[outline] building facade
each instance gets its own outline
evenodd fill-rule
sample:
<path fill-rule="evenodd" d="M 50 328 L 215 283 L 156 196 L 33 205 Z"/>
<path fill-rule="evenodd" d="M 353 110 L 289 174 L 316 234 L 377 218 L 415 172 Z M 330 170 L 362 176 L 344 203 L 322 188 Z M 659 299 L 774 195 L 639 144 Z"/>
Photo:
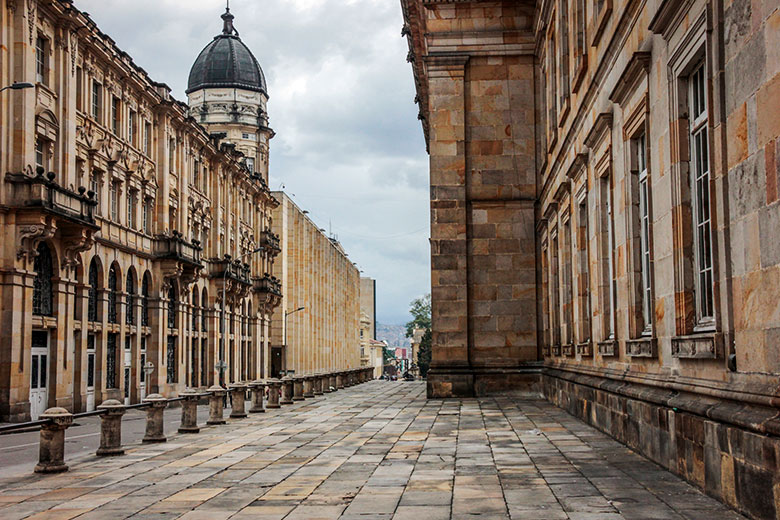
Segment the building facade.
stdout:
<path fill-rule="evenodd" d="M 349 259 L 338 241 L 330 237 L 321 229 L 283 192 L 271 193 L 280 203 L 272 212 L 273 231 L 280 237 L 282 250 L 273 267 L 273 276 L 280 281 L 283 300 L 273 314 L 271 332 L 271 353 L 268 369 L 272 377 L 291 370 L 298 374 L 303 374 L 338 369 L 361 367 L 360 314 L 360 272 Z"/>
<path fill-rule="evenodd" d="M 215 383 L 262 377 L 271 311 L 281 298 L 278 284 L 269 275 L 279 242 L 269 230 L 271 211 L 278 204 L 267 187 L 267 168 L 261 167 L 266 125 L 257 123 L 258 163 L 248 165 L 246 149 L 220 141 L 224 136 L 210 134 L 191 116 L 188 106 L 172 98 L 167 85 L 156 82 L 70 1 L 3 1 L 0 29 L 0 87 L 27 81 L 35 87 L 0 93 L 0 234 L 0 421 L 33 419 L 48 407 L 61 406 L 76 411 L 90 410 L 109 397 L 135 403 L 148 393 L 174 394 L 187 387 L 205 387 Z M 208 85 L 197 85 L 190 97 L 209 96 Z M 228 365 L 224 374 L 216 370 L 222 360 Z M 264 81 L 256 80 L 254 90 L 264 89 Z M 264 246 L 261 253 L 243 256 Z M 223 289 L 226 312 L 222 320 Z"/>
<path fill-rule="evenodd" d="M 780 94 L 780 11 L 777 1 L 661 0 L 401 1 L 431 170 L 433 355 L 427 393 L 435 397 L 482 395 L 504 388 L 542 390 L 547 398 L 755 519 L 776 518 L 780 510 L 778 379 L 780 372 L 780 220 L 778 150 Z"/>
<path fill-rule="evenodd" d="M 376 339 L 376 280 L 369 277 L 362 276 L 360 279 L 360 302 L 361 312 L 365 313 L 368 319 L 369 323 L 368 337 L 372 339 Z"/>

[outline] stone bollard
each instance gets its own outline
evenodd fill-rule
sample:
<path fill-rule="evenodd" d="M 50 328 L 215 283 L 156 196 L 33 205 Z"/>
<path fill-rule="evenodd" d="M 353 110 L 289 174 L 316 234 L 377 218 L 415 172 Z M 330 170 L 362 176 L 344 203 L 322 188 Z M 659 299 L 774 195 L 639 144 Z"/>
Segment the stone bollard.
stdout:
<path fill-rule="evenodd" d="M 321 373 L 314 375 L 313 388 L 313 392 L 315 396 L 320 396 L 324 393 L 323 389 L 325 376 Z"/>
<path fill-rule="evenodd" d="M 232 402 L 232 408 L 229 418 L 246 418 L 247 416 L 245 405 L 247 385 L 242 383 L 234 383 L 229 385 L 228 386 L 228 390 L 231 394 Z"/>
<path fill-rule="evenodd" d="M 289 376 L 285 376 L 281 381 L 281 388 L 280 399 L 279 403 L 282 405 L 292 404 L 293 388 L 293 378 Z"/>
<path fill-rule="evenodd" d="M 327 387 L 326 392 L 333 392 L 337 391 L 337 381 L 336 374 L 332 372 L 328 374 L 327 383 Z"/>
<path fill-rule="evenodd" d="M 150 405 L 147 409 L 147 418 L 145 435 L 141 441 L 145 443 L 157 443 L 168 441 L 164 434 L 164 410 L 167 405 L 167 399 L 159 394 L 152 394 L 144 398 L 142 402 Z"/>
<path fill-rule="evenodd" d="M 223 401 L 227 391 L 219 385 L 214 385 L 207 390 L 210 392 L 209 403 L 209 418 L 206 423 L 209 425 L 218 425 L 227 424 L 223 416 Z"/>
<path fill-rule="evenodd" d="M 183 399 L 182 404 L 182 417 L 180 426 L 177 431 L 180 433 L 199 433 L 200 429 L 197 424 L 197 412 L 198 402 L 200 398 L 200 394 L 192 389 L 187 389 L 180 393 L 180 395 Z"/>
<path fill-rule="evenodd" d="M 316 376 L 312 375 L 307 375 L 309 376 L 304 376 L 303 381 L 303 398 L 315 398 L 314 389 L 314 381 Z"/>
<path fill-rule="evenodd" d="M 39 453 L 39 461 L 33 470 L 37 473 L 55 473 L 67 471 L 68 467 L 64 462 L 64 453 L 65 431 L 72 423 L 73 419 L 73 415 L 64 408 L 56 407 L 46 410 L 40 417 L 41 420 L 50 420 L 47 423 L 41 426 L 40 434 Z"/>
<path fill-rule="evenodd" d="M 334 387 L 338 390 L 346 388 L 345 387 L 344 377 L 344 373 L 342 372 L 337 372 L 336 375 L 336 387 Z"/>
<path fill-rule="evenodd" d="M 300 401 L 304 400 L 304 382 L 305 376 L 295 376 L 293 379 L 293 394 L 292 401 Z"/>
<path fill-rule="evenodd" d="M 125 408 L 123 404 L 116 400 L 111 399 L 103 402 L 97 409 L 105 412 L 100 416 L 101 422 L 101 430 L 100 445 L 96 453 L 97 456 L 115 456 L 122 455 L 126 452 L 121 446 L 121 425 L 122 417 L 125 412 Z"/>
<path fill-rule="evenodd" d="M 276 409 L 280 408 L 280 402 L 281 380 L 273 378 L 267 381 L 269 390 L 268 394 L 268 398 L 266 408 L 271 409 Z"/>
<path fill-rule="evenodd" d="M 264 381 L 255 381 L 249 384 L 252 395 L 252 399 L 250 408 L 248 413 L 264 413 L 265 411 L 263 398 L 266 385 Z"/>

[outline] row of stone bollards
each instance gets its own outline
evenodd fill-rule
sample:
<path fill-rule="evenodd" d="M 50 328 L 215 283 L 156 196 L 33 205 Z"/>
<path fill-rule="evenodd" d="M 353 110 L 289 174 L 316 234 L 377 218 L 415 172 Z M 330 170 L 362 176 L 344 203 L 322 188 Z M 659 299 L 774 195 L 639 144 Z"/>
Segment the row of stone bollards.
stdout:
<path fill-rule="evenodd" d="M 186 389 L 176 398 L 166 398 L 158 394 L 149 395 L 138 405 L 126 406 L 116 400 L 108 400 L 102 403 L 95 412 L 72 414 L 63 408 L 49 408 L 39 419 L 46 421 L 41 427 L 39 461 L 35 468 L 36 473 L 56 473 L 69 470 L 64 461 L 65 432 L 75 418 L 99 415 L 101 419 L 100 445 L 95 455 L 100 456 L 116 456 L 125 454 L 121 441 L 122 418 L 127 409 L 145 408 L 147 412 L 146 427 L 142 443 L 166 442 L 167 438 L 164 433 L 164 410 L 171 402 L 181 402 L 181 421 L 178 433 L 197 433 L 201 430 L 197 422 L 197 407 L 201 398 L 209 397 L 209 415 L 206 425 L 218 425 L 227 424 L 224 416 L 224 397 L 230 392 L 232 407 L 229 418 L 238 419 L 247 417 L 246 404 L 247 389 L 251 394 L 249 413 L 260 413 L 299 401 L 318 396 L 369 381 L 373 379 L 373 367 L 365 367 L 343 371 L 284 377 L 277 379 L 229 384 L 227 389 L 215 384 L 205 392 Z"/>

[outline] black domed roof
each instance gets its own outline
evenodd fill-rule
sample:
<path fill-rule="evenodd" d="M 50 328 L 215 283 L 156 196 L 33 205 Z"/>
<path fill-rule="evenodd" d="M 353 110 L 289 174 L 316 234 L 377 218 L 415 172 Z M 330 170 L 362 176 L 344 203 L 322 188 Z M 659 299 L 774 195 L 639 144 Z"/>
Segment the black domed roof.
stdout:
<path fill-rule="evenodd" d="M 201 51 L 190 72 L 187 93 L 206 88 L 239 88 L 263 93 L 267 95 L 267 87 L 263 72 L 259 64 L 247 46 L 240 40 L 238 32 L 233 25 L 234 16 L 228 10 L 222 16 L 224 23 L 223 33 L 217 36 Z"/>

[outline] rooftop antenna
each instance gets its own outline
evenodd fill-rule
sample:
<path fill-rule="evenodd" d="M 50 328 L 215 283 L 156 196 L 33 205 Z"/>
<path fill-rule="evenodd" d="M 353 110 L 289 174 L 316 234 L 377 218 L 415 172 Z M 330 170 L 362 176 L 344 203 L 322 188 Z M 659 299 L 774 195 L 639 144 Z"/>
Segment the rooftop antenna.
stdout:
<path fill-rule="evenodd" d="M 226 0 L 227 5 L 226 7 L 229 12 L 229 4 L 230 0 Z"/>

